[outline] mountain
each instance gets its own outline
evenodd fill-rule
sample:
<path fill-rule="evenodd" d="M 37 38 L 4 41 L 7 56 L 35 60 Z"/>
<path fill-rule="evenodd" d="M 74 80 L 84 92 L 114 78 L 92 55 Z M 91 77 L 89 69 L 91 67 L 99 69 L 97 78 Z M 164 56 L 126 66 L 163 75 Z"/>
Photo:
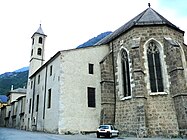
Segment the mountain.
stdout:
<path fill-rule="evenodd" d="M 24 67 L 14 71 L 15 72 L 22 72 L 30 70 L 29 69 L 28 65 L 27 67 Z"/>
<path fill-rule="evenodd" d="M 20 72 L 8 72 L 0 75 L 0 95 L 5 95 L 10 91 L 12 84 L 14 87 L 15 88 L 26 87 L 27 83 L 28 74 L 28 70 Z"/>
<path fill-rule="evenodd" d="M 84 43 L 78 46 L 77 48 L 82 48 L 92 46 L 108 35 L 112 33 L 111 31 L 108 31 L 100 34 L 96 37 L 94 37 L 90 39 Z"/>

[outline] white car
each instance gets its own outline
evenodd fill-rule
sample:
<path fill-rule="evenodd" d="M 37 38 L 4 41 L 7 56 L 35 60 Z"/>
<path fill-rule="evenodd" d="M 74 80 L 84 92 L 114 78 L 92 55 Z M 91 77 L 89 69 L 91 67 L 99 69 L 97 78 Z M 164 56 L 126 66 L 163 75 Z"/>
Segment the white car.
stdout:
<path fill-rule="evenodd" d="M 99 138 L 101 136 L 109 137 L 110 138 L 116 136 L 116 138 L 119 134 L 119 131 L 115 129 L 112 125 L 100 125 L 98 129 L 97 130 L 97 138 Z"/>

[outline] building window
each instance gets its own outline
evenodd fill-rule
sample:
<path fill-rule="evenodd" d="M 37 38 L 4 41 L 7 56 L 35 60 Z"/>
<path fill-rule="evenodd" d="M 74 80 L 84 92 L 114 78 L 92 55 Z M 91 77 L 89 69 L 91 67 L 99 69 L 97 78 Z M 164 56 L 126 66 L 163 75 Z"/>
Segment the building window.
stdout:
<path fill-rule="evenodd" d="M 42 37 L 39 37 L 39 42 L 41 45 L 43 41 Z"/>
<path fill-rule="evenodd" d="M 40 75 L 38 75 L 38 84 L 40 84 Z"/>
<path fill-rule="evenodd" d="M 29 104 L 29 114 L 31 111 L 31 103 L 32 99 L 30 97 Z"/>
<path fill-rule="evenodd" d="M 34 43 L 34 38 L 32 38 L 32 46 Z"/>
<path fill-rule="evenodd" d="M 89 70 L 89 74 L 93 74 L 94 72 L 94 64 L 88 64 Z"/>
<path fill-rule="evenodd" d="M 122 88 L 123 96 L 126 97 L 131 96 L 131 91 L 130 76 L 129 65 L 129 61 L 127 52 L 123 49 L 121 51 L 121 67 L 122 83 Z"/>
<path fill-rule="evenodd" d="M 37 55 L 41 55 L 42 53 L 42 49 L 40 48 L 38 48 L 37 53 Z"/>
<path fill-rule="evenodd" d="M 48 92 L 48 98 L 47 107 L 50 108 L 51 108 L 51 89 L 49 89 Z"/>
<path fill-rule="evenodd" d="M 31 90 L 33 86 L 33 81 L 31 81 Z"/>
<path fill-rule="evenodd" d="M 88 100 L 88 107 L 96 107 L 95 98 L 95 88 L 89 87 L 87 88 Z"/>
<path fill-rule="evenodd" d="M 52 64 L 50 67 L 50 77 L 52 74 Z"/>
<path fill-rule="evenodd" d="M 37 95 L 36 106 L 36 113 L 38 111 L 39 105 L 39 95 Z"/>
<path fill-rule="evenodd" d="M 33 54 L 33 48 L 31 51 L 31 57 Z"/>
<path fill-rule="evenodd" d="M 11 112 L 10 110 L 8 113 L 8 117 L 10 118 Z"/>
<path fill-rule="evenodd" d="M 148 67 L 149 71 L 149 76 L 151 92 L 163 92 L 164 90 L 162 74 L 162 72 L 160 58 L 160 53 L 158 48 L 154 42 L 150 42 L 147 50 Z"/>
<path fill-rule="evenodd" d="M 21 113 L 23 113 L 23 112 L 24 108 L 23 110 L 24 104 L 24 97 L 21 101 Z"/>

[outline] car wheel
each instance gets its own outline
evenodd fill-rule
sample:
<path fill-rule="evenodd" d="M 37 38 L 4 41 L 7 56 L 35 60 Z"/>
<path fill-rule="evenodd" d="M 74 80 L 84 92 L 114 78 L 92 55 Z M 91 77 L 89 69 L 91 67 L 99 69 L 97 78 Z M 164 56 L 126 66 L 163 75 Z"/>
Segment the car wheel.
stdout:
<path fill-rule="evenodd" d="M 111 137 L 111 133 L 107 133 L 106 137 L 109 138 Z"/>
<path fill-rule="evenodd" d="M 119 135 L 119 131 L 117 134 L 117 138 Z"/>
<path fill-rule="evenodd" d="M 110 133 L 109 136 L 110 139 L 112 137 L 112 133 Z"/>
<path fill-rule="evenodd" d="M 97 138 L 100 138 L 100 136 L 98 132 L 97 134 Z"/>

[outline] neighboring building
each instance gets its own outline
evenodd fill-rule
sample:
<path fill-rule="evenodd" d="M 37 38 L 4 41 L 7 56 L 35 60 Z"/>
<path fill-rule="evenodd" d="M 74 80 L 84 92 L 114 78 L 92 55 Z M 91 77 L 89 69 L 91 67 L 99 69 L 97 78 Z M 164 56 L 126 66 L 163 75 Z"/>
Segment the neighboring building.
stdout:
<path fill-rule="evenodd" d="M 5 106 L 2 108 L 3 120 L 4 121 L 3 126 L 8 127 L 13 127 L 10 125 L 10 121 L 9 123 L 11 116 L 11 107 L 12 106 L 9 105 Z"/>
<path fill-rule="evenodd" d="M 26 96 L 22 96 L 18 98 L 17 97 L 18 105 L 17 103 L 17 108 L 16 117 L 17 115 L 16 120 L 16 128 L 23 129 L 25 129 L 24 120 L 25 109 L 26 101 L 25 103 L 26 99 Z"/>
<path fill-rule="evenodd" d="M 7 104 L 8 97 L 5 95 L 0 95 L 0 108 L 4 106 L 4 105 L 8 105 Z"/>
<path fill-rule="evenodd" d="M 26 93 L 26 89 L 24 88 L 13 89 L 13 86 L 9 92 L 8 91 L 7 97 L 8 95 L 8 100 L 6 105 L 5 105 L 1 108 L 0 121 L 0 126 L 3 126 L 16 128 L 23 128 L 23 117 L 25 108 L 25 98 L 24 100 Z M 22 127 L 19 125 L 20 123 L 22 126 Z M 21 122 L 22 120 L 22 123 L 19 122 Z M 20 105 L 21 103 L 21 107 Z M 20 114 L 17 114 L 18 113 Z"/>
<path fill-rule="evenodd" d="M 15 128 L 16 128 L 16 118 L 18 117 L 17 114 L 17 109 L 18 101 L 17 100 L 12 102 L 11 102 L 10 106 L 11 104 L 11 111 L 10 115 L 9 122 L 10 127 Z"/>
<path fill-rule="evenodd" d="M 1 110 L 0 115 L 0 127 L 5 127 L 5 122 L 6 112 L 6 108 L 7 104 L 6 106 L 2 106 L 0 110 Z"/>
<path fill-rule="evenodd" d="M 11 89 L 7 94 L 8 100 L 8 104 L 9 104 L 17 100 L 17 98 L 22 97 L 20 96 L 25 96 L 27 90 L 25 89 L 27 88 L 21 88 L 13 89 L 13 85 Z"/>

